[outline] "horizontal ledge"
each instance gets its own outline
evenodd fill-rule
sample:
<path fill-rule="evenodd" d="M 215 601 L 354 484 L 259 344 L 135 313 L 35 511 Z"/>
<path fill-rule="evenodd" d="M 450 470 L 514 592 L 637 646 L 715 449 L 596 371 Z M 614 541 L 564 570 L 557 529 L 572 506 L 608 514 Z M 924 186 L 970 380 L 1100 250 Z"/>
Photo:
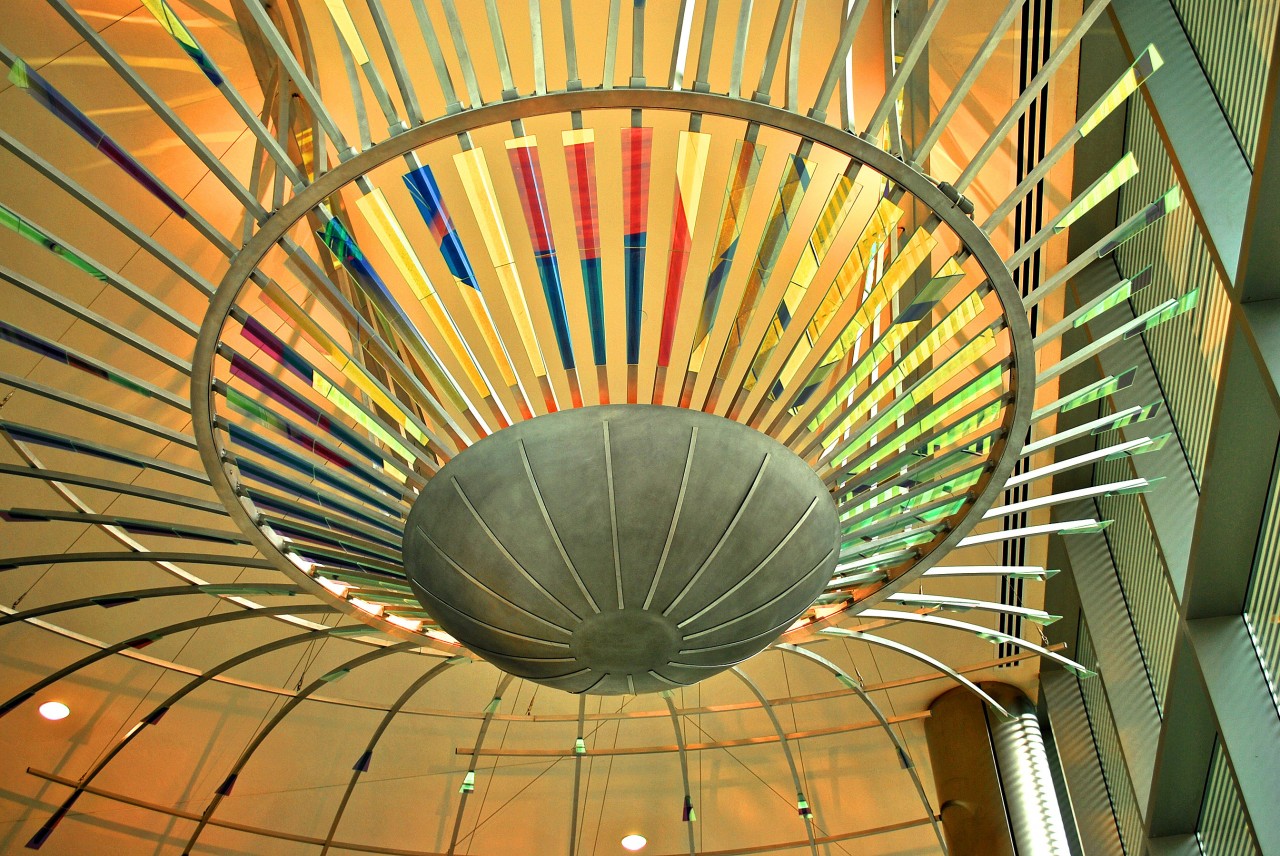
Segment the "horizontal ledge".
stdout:
<path fill-rule="evenodd" d="M 681 751 L 675 743 L 669 745 L 604 749 L 589 749 L 584 753 L 578 753 L 571 746 L 564 749 L 513 749 L 455 748 L 455 754 L 469 756 L 510 757 L 554 757 L 615 756 L 668 753 Z M 776 734 L 732 740 L 686 744 L 683 751 L 697 751 L 776 743 L 780 742 L 780 737 Z M 855 731 L 882 727 L 881 721 L 874 720 L 847 725 L 785 734 L 787 740 L 796 740 L 847 733 Z M 927 710 L 885 718 L 889 725 L 927 719 L 932 714 Z"/>
<path fill-rule="evenodd" d="M 197 822 L 201 820 L 200 814 L 153 803 L 93 786 L 84 788 L 85 793 L 125 805 L 133 806 L 168 816 Z M 274 839 L 323 846 L 327 842 L 321 838 L 265 828 L 212 817 L 207 821 L 209 825 Z M 919 819 L 815 838 L 813 843 L 826 844 L 871 837 L 927 825 L 938 819 L 926 817 Z M 446 856 L 438 851 L 412 850 L 334 840 L 330 846 L 335 849 L 356 852 L 383 854 L 387 856 Z M 808 840 L 802 840 L 731 849 L 699 851 L 702 856 L 740 856 L 790 850 L 808 845 Z M 76 780 L 28 767 L 27 773 L 41 780 L 71 788 L 78 787 Z M 679 853 L 657 856 L 685 856 Z"/>

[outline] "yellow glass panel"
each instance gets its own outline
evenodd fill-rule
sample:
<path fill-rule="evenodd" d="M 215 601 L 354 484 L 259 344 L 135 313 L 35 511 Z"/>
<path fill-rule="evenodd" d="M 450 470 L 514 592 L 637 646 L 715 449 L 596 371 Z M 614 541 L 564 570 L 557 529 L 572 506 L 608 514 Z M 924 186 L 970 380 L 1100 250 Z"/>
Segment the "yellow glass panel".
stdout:
<path fill-rule="evenodd" d="M 832 459 L 847 460 L 853 451 L 865 445 L 888 424 L 898 418 L 907 410 L 922 403 L 938 389 L 962 371 L 968 368 L 996 346 L 995 331 L 987 330 L 972 340 L 930 374 L 906 397 L 897 401 L 873 421 L 852 441 L 846 444 Z M 829 443 L 851 425 L 849 417 L 841 420 L 841 429 L 828 433 Z"/>
<path fill-rule="evenodd" d="M 838 179 L 805 247 L 783 297 L 783 307 L 790 316 L 798 311 L 831 244 L 858 197 L 860 189 L 846 174 Z M 749 389 L 754 383 L 756 374 L 762 371 L 773 350 L 782 340 L 786 327 L 780 315 L 776 315 L 765 336 L 753 362 L 752 372 L 745 384 Z M 795 371 L 797 357 L 802 359 L 809 349 L 801 348 L 789 357 L 790 374 L 784 369 L 779 379 L 785 386 Z M 811 323 L 806 331 L 810 344 L 819 332 Z M 831 309 L 820 305 L 819 311 L 825 310 L 829 318 Z M 863 235 L 872 227 L 869 222 Z"/>
<path fill-rule="evenodd" d="M 1149 45 L 1140 57 L 1112 87 L 1081 126 L 1080 133 L 1082 137 L 1087 135 L 1095 128 L 1134 92 L 1148 77 L 1162 66 L 1162 57 L 1154 45 Z"/>
<path fill-rule="evenodd" d="M 357 29 L 344 0 L 325 0 L 325 4 L 329 11 L 340 34 L 358 65 L 364 65 L 369 62 L 369 58 Z"/>
<path fill-rule="evenodd" d="M 841 433 L 863 416 L 895 386 L 901 383 L 926 360 L 932 357 L 941 346 L 983 311 L 983 299 L 976 292 L 971 294 L 919 343 L 884 375 L 877 382 L 856 407 L 849 411 L 837 426 L 827 433 L 828 441 Z M 923 390 L 932 391 L 931 381 L 942 372 L 936 372 L 920 384 L 910 397 L 913 402 L 921 401 L 926 394 Z M 987 336 L 991 331 L 986 332 L 966 345 L 952 360 L 961 359 L 975 347 L 975 343 Z M 867 362 L 867 373 L 873 363 Z M 884 352 L 886 356 L 893 351 L 889 349 Z"/>
<path fill-rule="evenodd" d="M 873 320 L 889 303 L 891 299 L 929 256 L 937 244 L 936 238 L 923 229 L 918 229 L 892 263 L 881 279 L 855 315 L 853 321 L 854 330 L 848 331 L 842 338 L 842 345 L 850 334 L 855 337 L 871 326 Z"/>
<path fill-rule="evenodd" d="M 541 356 L 507 236 L 483 151 L 478 148 L 454 155 L 454 160 L 503 292 L 510 308 L 529 359 L 536 375 L 545 376 L 547 371 Z"/>
<path fill-rule="evenodd" d="M 806 330 L 805 339 L 796 346 L 780 374 L 781 381 L 785 385 L 791 381 L 842 305 L 865 281 L 872 260 L 880 248 L 886 245 L 893 229 L 904 215 L 902 209 L 887 199 L 881 199 L 846 260 L 837 273 L 832 284 Z M 842 334 L 823 360 L 823 364 L 811 375 L 810 382 L 818 381 L 829 372 L 834 363 L 845 355 L 855 338 Z M 880 299 L 874 291 L 867 299 Z"/>
<path fill-rule="evenodd" d="M 312 385 L 315 391 L 335 405 L 340 410 L 388 446 L 410 464 L 415 463 L 416 454 L 398 438 L 365 413 L 343 392 L 318 373 L 313 373 Z"/>
<path fill-rule="evenodd" d="M 354 361 L 323 327 L 319 324 L 274 282 L 260 283 L 260 288 L 265 299 L 283 313 L 328 358 L 332 365 L 384 410 L 393 415 L 405 430 L 426 446 L 428 439 L 415 425 L 407 413 L 399 403 L 384 393 L 359 364 Z"/>
<path fill-rule="evenodd" d="M 709 134 L 681 131 L 676 166 L 680 197 L 683 202 L 689 230 L 692 233 L 699 206 L 711 138 Z"/>
<path fill-rule="evenodd" d="M 451 352 L 462 366 L 470 382 L 484 395 L 490 390 L 475 364 L 471 355 L 436 293 L 435 289 L 388 204 L 382 191 L 377 188 L 356 200 L 356 205 L 365 217 L 374 233 L 421 304 Z"/>

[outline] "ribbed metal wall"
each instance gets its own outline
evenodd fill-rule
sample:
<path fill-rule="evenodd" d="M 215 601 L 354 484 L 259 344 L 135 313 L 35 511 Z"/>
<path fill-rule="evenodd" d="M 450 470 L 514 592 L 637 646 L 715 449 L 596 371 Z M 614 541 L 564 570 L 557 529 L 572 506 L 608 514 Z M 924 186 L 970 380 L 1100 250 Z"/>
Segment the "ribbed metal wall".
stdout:
<path fill-rule="evenodd" d="M 1237 784 L 1220 741 L 1216 741 L 1197 828 L 1197 836 L 1202 852 L 1207 856 L 1261 856 L 1261 851 L 1256 843 L 1245 814 Z"/>
<path fill-rule="evenodd" d="M 1269 62 L 1272 54 L 1277 16 L 1280 11 L 1280 0 L 1172 0 L 1227 117 L 1250 163 L 1254 162 L 1259 131 Z"/>
<path fill-rule="evenodd" d="M 1115 259 L 1123 276 L 1132 277 L 1150 266 L 1152 283 L 1130 301 L 1138 314 L 1199 287 L 1199 305 L 1194 311 L 1143 336 L 1181 447 L 1198 488 L 1204 476 L 1230 310 L 1228 286 L 1218 274 L 1189 205 L 1185 204 L 1118 249 Z M 1255 158 L 1280 0 L 1172 0 L 1250 164 Z M 1099 513 L 1114 521 L 1105 536 L 1158 709 L 1163 710 L 1179 623 L 1178 603 L 1140 494 L 1098 498 Z M 1078 682 L 1125 853 L 1146 852 L 1145 830 L 1109 703 L 1105 682 L 1108 651 L 1102 651 L 1102 680 Z M 1279 469 L 1273 481 L 1246 611 L 1280 715 L 1280 476 Z M 1206 856 L 1255 856 L 1258 852 L 1225 751 L 1216 743 L 1197 826 L 1200 848 Z M 1125 147 L 1134 153 L 1141 171 L 1119 194 L 1119 219 L 1131 218 L 1178 182 L 1146 102 L 1136 99 L 1129 105 Z M 1132 462 L 1123 460 L 1100 463 L 1093 472 L 1096 485 L 1133 477 Z M 1098 656 L 1082 617 L 1076 657 L 1092 667 Z"/>
<path fill-rule="evenodd" d="M 1125 853 L 1137 856 L 1145 851 L 1145 836 L 1143 820 L 1124 758 L 1117 729 L 1109 707 L 1102 678 L 1078 679 L 1081 694 L 1121 840 Z M 1081 619 L 1076 652 L 1078 662 L 1092 669 L 1099 670 L 1099 664 L 1086 623 Z"/>
<path fill-rule="evenodd" d="M 1178 606 L 1164 561 L 1161 557 L 1139 494 L 1099 497 L 1097 504 L 1101 517 L 1115 521 L 1105 533 L 1151 685 L 1157 708 L 1162 714 L 1171 668 L 1179 617 Z M 1111 483 L 1134 478 L 1135 474 L 1129 458 L 1101 462 L 1095 468 L 1095 484 Z M 1120 439 L 1103 437 L 1108 446 Z"/>
<path fill-rule="evenodd" d="M 1142 313 L 1171 298 L 1179 297 L 1197 286 L 1201 288 L 1199 307 L 1186 315 L 1156 328 L 1144 337 L 1197 485 L 1202 479 L 1230 304 L 1224 285 L 1211 264 L 1208 248 L 1196 227 L 1189 206 L 1185 204 L 1116 250 L 1121 273 L 1131 277 L 1151 265 L 1152 283 L 1132 298 L 1135 312 Z M 1122 220 L 1140 211 L 1176 183 L 1169 159 L 1146 107 L 1141 101 L 1133 103 L 1128 116 L 1127 141 L 1139 164 L 1140 174 L 1122 189 L 1119 201 Z"/>
<path fill-rule="evenodd" d="M 1262 523 L 1261 532 L 1245 607 L 1245 619 L 1253 636 L 1272 697 L 1280 715 L 1280 606 L 1280 464 L 1273 472 L 1271 487 Z"/>

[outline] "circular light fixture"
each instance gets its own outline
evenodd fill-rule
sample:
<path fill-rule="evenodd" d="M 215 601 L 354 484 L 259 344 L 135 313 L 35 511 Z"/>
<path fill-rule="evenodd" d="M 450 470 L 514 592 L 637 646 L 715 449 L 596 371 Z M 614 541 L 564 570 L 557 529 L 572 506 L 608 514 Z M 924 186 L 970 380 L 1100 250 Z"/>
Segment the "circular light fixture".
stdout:
<path fill-rule="evenodd" d="M 41 716 L 50 721 L 57 721 L 66 718 L 70 713 L 70 709 L 66 704 L 56 701 L 51 701 L 41 704 L 38 710 Z"/>
<path fill-rule="evenodd" d="M 643 848 L 647 843 L 647 839 L 643 836 L 636 834 L 631 834 L 621 838 L 621 844 L 623 848 L 629 851 L 637 851 Z"/>

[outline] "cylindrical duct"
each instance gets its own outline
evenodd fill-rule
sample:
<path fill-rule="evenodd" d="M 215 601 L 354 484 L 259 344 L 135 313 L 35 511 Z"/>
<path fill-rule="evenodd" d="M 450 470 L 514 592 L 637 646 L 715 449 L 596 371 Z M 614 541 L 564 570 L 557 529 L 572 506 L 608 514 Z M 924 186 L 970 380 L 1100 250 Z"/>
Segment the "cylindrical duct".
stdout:
<path fill-rule="evenodd" d="M 1018 856 L 1068 856 L 1070 849 L 1041 730 L 1034 706 L 1022 691 L 1008 684 L 992 683 L 981 686 L 1013 716 L 1004 717 L 994 710 L 987 709 L 988 728 L 1001 781 L 1005 805 Z"/>
<path fill-rule="evenodd" d="M 1029 699 L 1017 688 L 1003 683 L 984 683 L 981 687 L 1010 712 L 1010 718 L 988 708 L 964 687 L 951 690 L 933 702 L 926 732 L 945 835 L 951 856 L 1069 856 L 1070 850 L 1035 709 Z"/>

